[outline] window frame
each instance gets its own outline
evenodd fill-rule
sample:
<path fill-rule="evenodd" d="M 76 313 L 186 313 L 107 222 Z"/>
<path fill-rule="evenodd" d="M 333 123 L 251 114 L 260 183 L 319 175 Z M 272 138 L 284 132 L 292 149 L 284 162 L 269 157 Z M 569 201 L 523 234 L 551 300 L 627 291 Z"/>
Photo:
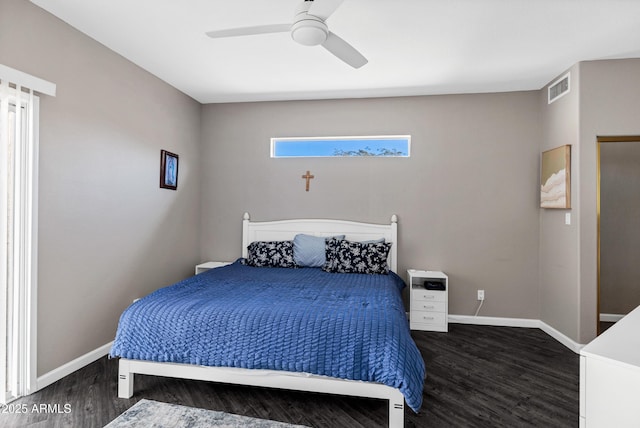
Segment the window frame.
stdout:
<path fill-rule="evenodd" d="M 319 137 L 272 137 L 270 140 L 270 157 L 274 159 L 316 158 L 407 158 L 411 157 L 411 135 L 407 134 L 405 135 L 386 135 L 364 136 L 341 136 Z M 391 141 L 406 140 L 406 155 L 378 155 L 374 154 L 370 155 L 322 154 L 281 155 L 276 154 L 277 144 L 281 142 L 288 143 L 294 142 L 309 143 L 318 142 L 322 143 L 339 142 L 341 141 L 346 143 L 350 142 L 367 141 L 374 143 L 381 140 L 387 140 Z M 365 145 L 363 148 L 367 148 Z"/>

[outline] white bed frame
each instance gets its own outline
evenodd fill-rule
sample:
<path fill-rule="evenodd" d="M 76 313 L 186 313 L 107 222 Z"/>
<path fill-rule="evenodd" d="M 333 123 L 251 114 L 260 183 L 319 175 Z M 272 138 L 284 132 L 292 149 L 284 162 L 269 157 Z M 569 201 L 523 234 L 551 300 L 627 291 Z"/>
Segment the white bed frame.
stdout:
<path fill-rule="evenodd" d="M 342 220 L 320 219 L 300 219 L 258 222 L 252 222 L 248 213 L 244 213 L 243 221 L 242 257 L 247 257 L 247 247 L 251 242 L 258 241 L 292 240 L 299 233 L 323 237 L 339 235 L 345 235 L 345 239 L 352 241 L 364 241 L 385 238 L 386 242 L 393 243 L 389 253 L 388 265 L 392 271 L 397 272 L 397 216 L 393 214 L 389 224 L 374 224 Z"/>
<path fill-rule="evenodd" d="M 404 397 L 399 390 L 380 383 L 347 380 L 329 377 L 280 371 L 201 366 L 185 364 L 155 362 L 138 360 L 120 359 L 119 366 L 118 398 L 131 398 L 134 391 L 134 374 L 140 374 L 209 381 L 234 384 L 353 396 L 388 400 L 389 428 L 399 428 L 404 426 Z M 244 213 L 243 221 L 242 256 L 246 257 L 247 247 L 252 241 L 292 240 L 297 233 L 303 233 L 318 236 L 346 235 L 346 239 L 356 241 L 370 240 L 384 237 L 386 241 L 392 243 L 388 263 L 392 271 L 397 272 L 397 217 L 393 215 L 389 224 L 377 224 L 325 219 L 303 219 L 257 222 L 252 222 L 248 213 Z"/>

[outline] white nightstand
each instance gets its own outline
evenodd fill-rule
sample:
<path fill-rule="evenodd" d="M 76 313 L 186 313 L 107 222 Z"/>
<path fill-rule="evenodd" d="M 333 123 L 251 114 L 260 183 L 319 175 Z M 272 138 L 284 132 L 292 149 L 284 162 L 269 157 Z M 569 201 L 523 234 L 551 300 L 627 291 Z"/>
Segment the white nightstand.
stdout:
<path fill-rule="evenodd" d="M 433 331 L 448 332 L 448 276 L 442 272 L 438 271 L 429 271 L 410 269 L 407 271 L 410 290 L 410 328 L 414 330 Z M 427 284 L 429 282 L 429 288 L 440 287 L 444 289 L 428 289 Z"/>
<path fill-rule="evenodd" d="M 211 269 L 231 264 L 233 262 L 222 262 L 210 261 L 195 266 L 195 273 L 196 275 Z"/>

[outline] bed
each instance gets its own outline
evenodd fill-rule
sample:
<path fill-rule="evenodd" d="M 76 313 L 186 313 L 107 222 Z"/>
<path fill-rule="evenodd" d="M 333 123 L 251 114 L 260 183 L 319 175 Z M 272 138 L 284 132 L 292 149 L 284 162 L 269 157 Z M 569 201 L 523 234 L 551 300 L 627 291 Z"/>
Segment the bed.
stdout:
<path fill-rule="evenodd" d="M 389 402 L 389 427 L 404 426 L 404 403 L 417 412 L 421 406 L 424 375 L 424 363 L 409 331 L 401 296 L 404 283 L 397 275 L 397 219 L 394 215 L 386 225 L 347 221 L 307 219 L 255 222 L 245 213 L 243 220 L 242 257 L 229 265 L 213 269 L 156 291 L 132 304 L 122 315 L 110 356 L 119 358 L 118 397 L 129 398 L 134 394 L 134 373 L 382 399 Z M 316 242 L 320 239 L 329 257 L 321 262 L 300 261 L 298 257 L 307 247 L 303 238 Z M 339 261 L 338 252 L 352 250 L 368 260 L 345 264 Z M 290 259 L 295 244 L 296 258 L 291 265 Z"/>

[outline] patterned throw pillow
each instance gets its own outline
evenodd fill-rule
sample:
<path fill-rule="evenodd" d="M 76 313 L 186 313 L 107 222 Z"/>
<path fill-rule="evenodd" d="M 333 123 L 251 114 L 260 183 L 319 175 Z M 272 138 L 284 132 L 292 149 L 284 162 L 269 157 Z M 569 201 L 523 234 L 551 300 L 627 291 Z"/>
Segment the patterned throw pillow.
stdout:
<path fill-rule="evenodd" d="M 256 267 L 274 267 L 295 268 L 296 265 L 293 254 L 293 241 L 254 241 L 247 247 L 248 251 L 248 255 L 245 264 Z"/>
<path fill-rule="evenodd" d="M 322 269 L 328 272 L 343 273 L 388 274 L 387 257 L 392 244 L 390 243 L 362 243 L 343 240 L 330 239 L 326 241 L 326 261 Z"/>

